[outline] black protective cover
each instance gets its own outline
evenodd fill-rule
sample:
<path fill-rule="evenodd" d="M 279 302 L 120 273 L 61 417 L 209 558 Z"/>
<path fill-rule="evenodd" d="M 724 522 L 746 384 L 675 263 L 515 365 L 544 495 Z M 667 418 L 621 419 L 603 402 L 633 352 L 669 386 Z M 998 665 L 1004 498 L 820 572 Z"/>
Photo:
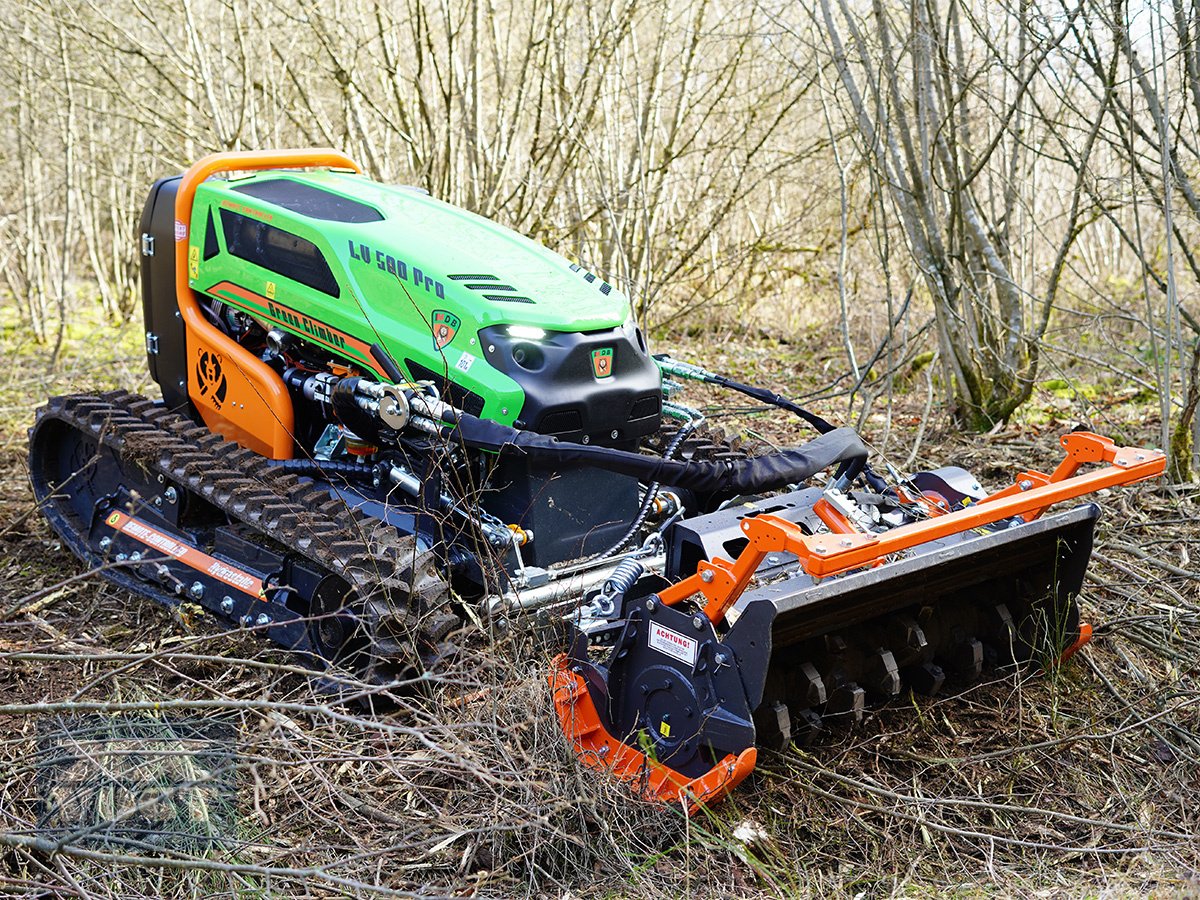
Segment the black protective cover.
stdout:
<path fill-rule="evenodd" d="M 557 471 L 536 466 L 518 458 L 501 457 L 492 471 L 482 501 L 485 508 L 506 523 L 515 523 L 534 533 L 535 538 L 522 552 L 525 563 L 543 567 L 604 552 L 624 535 L 639 506 L 637 478 L 601 470 L 576 468 Z"/>
<path fill-rule="evenodd" d="M 174 223 L 175 201 L 181 175 L 156 180 L 149 193 L 140 222 L 140 233 L 153 237 L 153 256 L 142 255 L 142 294 L 144 321 L 147 334 L 157 337 L 157 353 L 151 352 L 148 345 L 147 359 L 149 371 L 162 390 L 164 401 L 169 408 L 179 410 L 188 406 L 186 333 L 176 300 Z"/>
<path fill-rule="evenodd" d="M 657 433 L 661 418 L 661 381 L 658 367 L 637 337 L 617 328 L 585 333 L 550 333 L 536 341 L 515 338 L 502 326 L 493 326 L 479 331 L 486 361 L 516 381 L 526 395 L 516 427 L 569 440 L 632 448 L 639 439 Z M 598 378 L 593 370 L 592 351 L 610 350 L 612 376 Z"/>

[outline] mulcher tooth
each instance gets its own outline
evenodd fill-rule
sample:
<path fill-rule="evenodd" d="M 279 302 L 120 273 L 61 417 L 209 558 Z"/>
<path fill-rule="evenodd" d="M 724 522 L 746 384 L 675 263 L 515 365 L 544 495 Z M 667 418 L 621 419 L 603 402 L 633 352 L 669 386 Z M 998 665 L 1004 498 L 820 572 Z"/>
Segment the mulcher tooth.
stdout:
<path fill-rule="evenodd" d="M 927 696 L 935 696 L 942 688 L 946 680 L 946 673 L 941 667 L 931 662 L 926 662 L 919 665 L 904 669 L 904 681 L 914 692 Z"/>
<path fill-rule="evenodd" d="M 997 603 L 989 613 L 992 637 L 987 646 L 988 663 L 997 666 L 1011 665 L 1020 659 L 1018 630 L 1006 603 Z"/>
<path fill-rule="evenodd" d="M 901 687 L 901 679 L 899 667 L 892 652 L 888 649 L 880 648 L 869 657 L 866 677 L 869 688 L 875 693 L 885 697 L 891 697 L 899 694 Z"/>
<path fill-rule="evenodd" d="M 779 700 L 762 704 L 754 714 L 754 721 L 756 732 L 756 742 L 759 746 L 778 751 L 786 750 L 792 741 L 792 723 L 787 705 Z"/>
<path fill-rule="evenodd" d="M 825 684 L 816 667 L 811 662 L 805 662 L 798 667 L 796 675 L 798 690 L 792 695 L 800 698 L 807 705 L 811 707 L 819 707 L 824 705 L 828 698 Z"/>
<path fill-rule="evenodd" d="M 964 636 L 955 642 L 947 655 L 945 662 L 956 676 L 972 682 L 982 674 L 984 659 L 983 645 L 976 637 Z"/>
<path fill-rule="evenodd" d="M 888 643 L 899 665 L 908 666 L 927 661 L 931 654 L 930 646 L 924 631 L 912 615 L 899 615 L 889 618 L 886 630 Z"/>
<path fill-rule="evenodd" d="M 857 724 L 861 722 L 865 711 L 866 693 L 864 689 L 856 683 L 847 681 L 840 684 L 830 693 L 829 700 L 826 706 L 826 717 L 841 717 L 842 720 Z"/>
<path fill-rule="evenodd" d="M 820 715 L 811 708 L 804 708 L 793 711 L 792 718 L 792 740 L 797 746 L 806 747 L 816 742 L 824 732 L 824 724 Z"/>

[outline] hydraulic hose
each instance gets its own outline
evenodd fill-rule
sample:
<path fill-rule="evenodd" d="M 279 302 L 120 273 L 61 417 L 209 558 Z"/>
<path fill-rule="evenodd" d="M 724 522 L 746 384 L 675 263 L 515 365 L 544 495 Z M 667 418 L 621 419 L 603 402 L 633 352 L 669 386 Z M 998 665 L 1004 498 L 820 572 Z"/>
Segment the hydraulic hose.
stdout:
<path fill-rule="evenodd" d="M 852 479 L 866 464 L 868 450 L 857 434 L 850 428 L 833 429 L 801 447 L 741 460 L 700 461 L 657 458 L 607 447 L 562 442 L 553 437 L 520 430 L 460 412 L 454 422 L 447 422 L 442 435 L 476 449 L 523 456 L 534 462 L 559 467 L 593 467 L 633 476 L 646 483 L 657 483 L 704 492 L 727 490 L 743 493 L 777 489 L 789 484 L 803 481 L 832 465 L 839 464 Z"/>
<path fill-rule="evenodd" d="M 820 416 L 802 407 L 779 394 L 764 388 L 745 384 L 694 365 L 675 360 L 664 354 L 654 357 L 663 372 L 733 390 L 758 401 L 793 413 L 813 427 L 821 435 L 836 431 L 836 427 Z M 872 470 L 864 458 L 861 464 L 844 466 L 837 474 L 849 482 L 854 480 L 859 474 L 863 475 L 871 489 L 881 493 L 887 490 L 886 481 Z"/>

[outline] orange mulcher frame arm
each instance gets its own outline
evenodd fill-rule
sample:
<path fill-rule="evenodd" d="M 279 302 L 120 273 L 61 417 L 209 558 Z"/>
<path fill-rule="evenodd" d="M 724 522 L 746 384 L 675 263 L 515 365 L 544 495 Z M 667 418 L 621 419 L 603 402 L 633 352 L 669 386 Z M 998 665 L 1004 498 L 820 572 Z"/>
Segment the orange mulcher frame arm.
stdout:
<path fill-rule="evenodd" d="M 766 555 L 783 551 L 795 554 L 807 572 L 818 579 L 885 562 L 887 556 L 931 541 L 1016 516 L 1032 521 L 1053 504 L 1110 487 L 1149 479 L 1162 475 L 1166 461 L 1162 451 L 1117 447 L 1111 440 L 1088 432 L 1073 432 L 1060 438 L 1067 455 L 1053 473 L 1023 472 L 1013 485 L 966 507 L 879 534 L 858 532 L 849 522 L 838 522 L 829 534 L 807 535 L 794 523 L 767 514 L 744 520 L 741 527 L 750 543 L 733 563 L 719 558 L 701 562 L 696 573 L 659 592 L 657 597 L 668 606 L 699 594 L 705 599 L 704 614 L 715 626 L 743 593 Z M 608 771 L 646 797 L 668 803 L 682 803 L 688 814 L 728 793 L 753 771 L 756 760 L 755 747 L 725 757 L 702 777 L 689 779 L 606 731 L 580 671 L 565 653 L 554 660 L 549 678 L 556 712 L 565 733 L 587 767 Z M 1079 468 L 1088 463 L 1105 463 L 1103 468 L 1080 475 Z M 1064 657 L 1086 640 L 1084 634 Z"/>
<path fill-rule="evenodd" d="M 704 613 L 714 624 L 721 621 L 749 584 L 756 570 L 768 553 L 787 552 L 795 554 L 806 571 L 816 579 L 883 562 L 887 556 L 935 540 L 1016 516 L 1032 522 L 1051 505 L 1111 487 L 1151 479 L 1163 474 L 1166 462 L 1163 451 L 1120 447 L 1107 438 L 1088 432 L 1072 432 L 1060 438 L 1067 455 L 1051 475 L 1029 470 L 1020 474 L 1015 483 L 961 510 L 902 526 L 880 534 L 845 530 L 840 533 L 808 535 L 792 522 L 767 514 L 743 520 L 741 527 L 750 543 L 733 563 L 720 559 L 701 562 L 695 574 L 660 592 L 661 601 L 670 605 L 699 593 L 706 599 Z M 1086 463 L 1107 463 L 1103 468 L 1079 476 L 1078 471 Z"/>
<path fill-rule="evenodd" d="M 208 429 L 268 457 L 284 460 L 293 456 L 294 411 L 291 398 L 282 379 L 271 367 L 212 325 L 204 315 L 192 291 L 191 280 L 199 263 L 196 247 L 189 253 L 191 215 L 196 189 L 208 177 L 223 172 L 286 168 L 327 167 L 360 171 L 356 163 L 333 149 L 251 151 L 210 154 L 192 165 L 182 177 L 175 199 L 175 251 L 176 299 L 185 325 L 189 372 L 203 360 L 214 360 L 228 379 L 228 393 L 218 407 L 211 396 L 202 393 L 196 379 L 189 378 L 188 393 Z"/>

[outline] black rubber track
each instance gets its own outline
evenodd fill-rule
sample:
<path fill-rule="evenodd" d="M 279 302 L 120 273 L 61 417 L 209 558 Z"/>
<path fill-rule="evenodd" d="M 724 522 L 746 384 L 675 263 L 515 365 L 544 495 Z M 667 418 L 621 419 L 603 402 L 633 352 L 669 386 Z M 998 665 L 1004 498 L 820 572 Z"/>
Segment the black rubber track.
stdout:
<path fill-rule="evenodd" d="M 97 456 L 111 460 L 135 483 L 145 483 L 147 474 L 200 499 L 271 547 L 304 557 L 306 563 L 343 580 L 349 588 L 335 602 L 353 613 L 357 630 L 364 633 L 353 658 L 340 661 L 370 683 L 387 684 L 435 666 L 452 649 L 445 639 L 463 623 L 450 604 L 449 590 L 438 569 L 436 555 L 419 549 L 414 539 L 330 496 L 330 492 L 279 468 L 260 455 L 220 438 L 186 417 L 171 412 L 147 398 L 122 391 L 55 397 L 39 411 L 30 435 L 30 473 L 36 499 L 56 531 L 79 557 L 92 566 L 105 562 L 104 554 L 88 542 L 89 523 L 80 514 L 99 498 L 86 495 L 91 479 L 86 471 L 58 492 L 61 475 L 80 465 L 97 465 Z M 106 574 L 120 585 L 171 603 L 123 569 L 107 569 Z M 102 448 L 91 460 L 59 458 L 73 439 L 77 446 Z"/>

